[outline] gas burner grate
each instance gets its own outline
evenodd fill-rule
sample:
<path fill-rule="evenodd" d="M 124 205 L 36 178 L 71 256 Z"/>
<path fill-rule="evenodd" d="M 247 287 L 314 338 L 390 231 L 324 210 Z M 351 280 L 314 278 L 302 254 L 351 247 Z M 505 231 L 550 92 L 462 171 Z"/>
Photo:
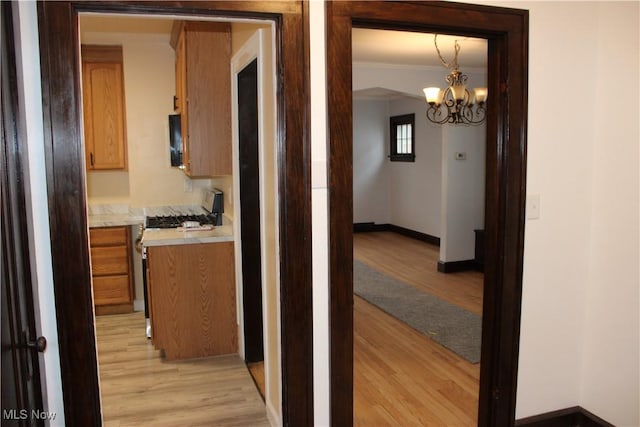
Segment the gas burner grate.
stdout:
<path fill-rule="evenodd" d="M 217 220 L 217 214 L 201 214 L 199 215 L 179 215 L 157 216 L 146 216 L 146 228 L 157 228 L 164 229 L 181 227 L 183 222 L 188 221 L 196 221 L 203 225 L 215 225 Z"/>

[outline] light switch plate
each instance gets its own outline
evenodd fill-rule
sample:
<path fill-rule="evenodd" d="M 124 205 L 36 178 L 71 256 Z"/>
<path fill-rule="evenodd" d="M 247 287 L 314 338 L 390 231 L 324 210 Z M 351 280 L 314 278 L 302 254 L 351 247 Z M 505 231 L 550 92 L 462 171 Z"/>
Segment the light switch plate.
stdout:
<path fill-rule="evenodd" d="M 536 194 L 532 194 L 527 196 L 526 201 L 526 219 L 540 219 L 540 195 Z"/>

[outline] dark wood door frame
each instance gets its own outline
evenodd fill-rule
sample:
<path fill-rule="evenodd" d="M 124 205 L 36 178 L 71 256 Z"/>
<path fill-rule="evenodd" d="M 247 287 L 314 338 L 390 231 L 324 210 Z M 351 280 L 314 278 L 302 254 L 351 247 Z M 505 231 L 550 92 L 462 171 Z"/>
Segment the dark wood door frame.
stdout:
<path fill-rule="evenodd" d="M 398 2 L 390 3 L 367 1 L 363 2 L 327 2 L 327 32 L 329 144 L 330 313 L 331 425 L 347 426 L 353 424 L 353 327 L 352 154 L 352 71 L 351 32 L 353 27 L 375 28 L 464 35 L 488 39 L 488 96 L 486 179 L 486 253 L 478 423 L 482 426 L 509 426 L 514 424 L 522 283 L 526 162 L 528 37 L 528 11 L 444 2 Z"/>
<path fill-rule="evenodd" d="M 36 341 L 37 334 L 34 310 L 34 299 L 27 225 L 26 184 L 24 177 L 24 166 L 26 162 L 26 139 L 24 123 L 19 110 L 13 15 L 13 5 L 9 2 L 1 2 L 1 15 L 0 33 L 1 48 L 0 61 L 1 70 L 0 157 L 0 231 L 1 309 L 1 367 L 2 381 L 1 400 L 3 425 L 22 425 L 20 411 L 40 411 L 44 409 L 41 383 L 39 355 L 34 345 L 26 345 Z"/>
<path fill-rule="evenodd" d="M 38 2 L 45 137 L 45 155 L 52 248 L 52 259 L 65 418 L 69 426 L 99 426 L 101 422 L 93 314 L 91 293 L 84 176 L 84 157 L 81 136 L 82 107 L 79 94 L 78 45 L 78 13 L 82 11 L 173 14 L 254 18 L 272 20 L 276 26 L 276 54 L 278 106 L 278 146 L 280 210 L 280 229 L 282 397 L 282 415 L 284 425 L 304 426 L 313 424 L 313 400 L 312 353 L 310 171 L 308 82 L 309 76 L 307 7 L 301 1 L 245 2 L 223 1 L 99 1 Z"/>

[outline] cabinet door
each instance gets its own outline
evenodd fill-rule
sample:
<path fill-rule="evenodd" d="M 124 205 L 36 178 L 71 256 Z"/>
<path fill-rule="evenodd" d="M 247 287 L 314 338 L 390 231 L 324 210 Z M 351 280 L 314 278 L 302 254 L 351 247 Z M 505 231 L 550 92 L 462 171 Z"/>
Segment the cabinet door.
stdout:
<path fill-rule="evenodd" d="M 185 173 L 189 174 L 191 173 L 189 157 L 189 140 L 188 113 L 186 93 L 186 82 L 185 78 L 186 72 L 185 32 L 181 32 L 176 47 L 176 105 L 178 114 L 180 114 L 182 135 L 182 152 L 183 166 Z"/>
<path fill-rule="evenodd" d="M 230 27 L 229 23 L 206 23 L 190 22 L 185 24 L 186 96 L 187 119 L 186 126 L 188 137 L 189 153 L 187 158 L 190 162 L 189 169 L 191 176 L 231 175 L 231 88 L 230 55 L 231 46 Z"/>
<path fill-rule="evenodd" d="M 83 96 L 83 110 L 87 164 L 88 170 L 103 170 L 126 169 L 127 164 L 123 73 L 122 52 L 120 47 L 104 46 L 83 46 L 82 50 L 83 62 L 82 66 Z"/>
<path fill-rule="evenodd" d="M 125 304 L 131 301 L 129 282 L 129 275 L 119 275 L 117 276 L 101 276 L 93 278 L 94 288 L 94 302 L 96 306 L 116 304 Z"/>
<path fill-rule="evenodd" d="M 90 249 L 92 264 L 92 271 L 94 276 L 128 274 L 129 270 L 129 255 L 127 246 L 110 246 L 106 247 L 93 247 Z"/>
<path fill-rule="evenodd" d="M 103 228 L 90 228 L 90 243 L 91 247 L 104 246 L 117 246 L 126 245 L 128 241 L 128 231 L 127 227 L 107 227 Z"/>
<path fill-rule="evenodd" d="M 237 337 L 234 250 L 232 241 L 218 243 L 165 246 L 153 246 L 148 248 L 148 262 L 147 267 L 149 272 L 148 293 L 152 302 L 151 318 L 154 346 L 165 351 L 166 360 L 174 360 L 237 353 Z"/>

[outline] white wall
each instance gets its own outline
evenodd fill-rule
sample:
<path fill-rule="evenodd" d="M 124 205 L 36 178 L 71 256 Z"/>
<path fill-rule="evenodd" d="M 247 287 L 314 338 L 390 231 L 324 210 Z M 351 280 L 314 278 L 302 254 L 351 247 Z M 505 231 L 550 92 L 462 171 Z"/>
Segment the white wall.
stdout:
<path fill-rule="evenodd" d="M 310 88 L 311 166 L 312 250 L 313 316 L 313 330 L 314 422 L 316 426 L 330 426 L 330 370 L 329 361 L 330 357 L 329 334 L 329 273 L 328 250 L 329 244 L 328 221 L 327 158 L 327 109 L 325 40 L 325 8 L 324 1 L 310 1 L 309 6 L 310 21 L 309 27 L 310 61 Z"/>
<path fill-rule="evenodd" d="M 391 223 L 395 225 L 437 237 L 441 237 L 441 194 L 443 190 L 441 186 L 442 178 L 442 127 L 428 123 L 425 115 L 427 103 L 423 99 L 404 98 L 390 102 L 390 116 L 415 113 L 415 162 L 388 162 L 390 189 L 390 212 Z M 389 149 L 389 136 L 387 136 L 387 153 Z"/>
<path fill-rule="evenodd" d="M 475 229 L 484 229 L 485 199 L 485 187 L 486 127 L 482 125 L 477 127 L 463 126 L 443 126 L 442 151 L 442 192 L 440 261 L 446 262 L 472 260 L 475 256 Z M 456 154 L 464 154 L 465 159 L 457 159 Z"/>
<path fill-rule="evenodd" d="M 426 107 L 421 88 L 428 85 L 443 85 L 440 81 L 447 72 L 442 68 L 354 63 L 353 88 L 359 90 L 379 87 L 405 93 L 416 92 L 416 97 L 405 97 L 392 100 L 358 100 L 354 102 L 353 120 L 354 134 L 354 222 L 368 222 L 389 223 L 440 238 L 445 250 L 439 258 L 443 261 L 456 261 L 474 259 L 474 228 L 484 228 L 484 152 L 485 128 L 481 126 L 469 127 L 431 124 L 425 117 Z M 390 162 L 386 157 L 389 153 L 389 116 L 415 113 L 416 162 Z M 442 149 L 446 146 L 451 150 L 469 152 L 468 160 L 453 167 Z M 471 69 L 469 87 L 485 85 L 486 74 Z M 382 196 L 379 191 L 387 189 L 388 195 Z M 382 111 L 388 103 L 388 113 Z"/>
<path fill-rule="evenodd" d="M 354 223 L 374 222 L 378 224 L 390 224 L 390 187 L 388 167 L 389 115 L 389 102 L 385 100 L 353 100 L 353 207 Z"/>
<path fill-rule="evenodd" d="M 638 355 L 639 323 L 638 188 L 638 35 L 639 17 L 638 2 L 474 2 L 530 10 L 528 159 L 527 194 L 540 194 L 541 218 L 526 222 L 520 358 L 519 363 L 517 414 L 518 418 L 579 404 L 618 426 L 640 426 Z M 589 89 L 574 91 L 568 103 L 562 96 L 569 80 L 572 88 Z"/>
<path fill-rule="evenodd" d="M 586 296 L 586 309 L 584 342 L 580 350 L 583 356 L 580 401 L 583 406 L 621 426 L 640 425 L 638 380 L 640 373 L 638 301 L 640 297 L 638 267 L 640 258 L 639 241 L 639 143 L 640 139 L 638 98 L 639 94 L 639 2 L 638 3 L 596 5 L 598 36 L 596 47 L 598 60 L 595 71 L 599 78 L 595 85 L 595 105 L 605 107 L 596 109 L 594 138 L 590 233 L 591 239 Z M 621 98 L 621 93 L 611 90 L 610 82 L 615 80 L 621 70 L 635 77 L 625 81 L 624 92 L 630 96 Z M 618 126 L 621 122 L 629 125 Z"/>

